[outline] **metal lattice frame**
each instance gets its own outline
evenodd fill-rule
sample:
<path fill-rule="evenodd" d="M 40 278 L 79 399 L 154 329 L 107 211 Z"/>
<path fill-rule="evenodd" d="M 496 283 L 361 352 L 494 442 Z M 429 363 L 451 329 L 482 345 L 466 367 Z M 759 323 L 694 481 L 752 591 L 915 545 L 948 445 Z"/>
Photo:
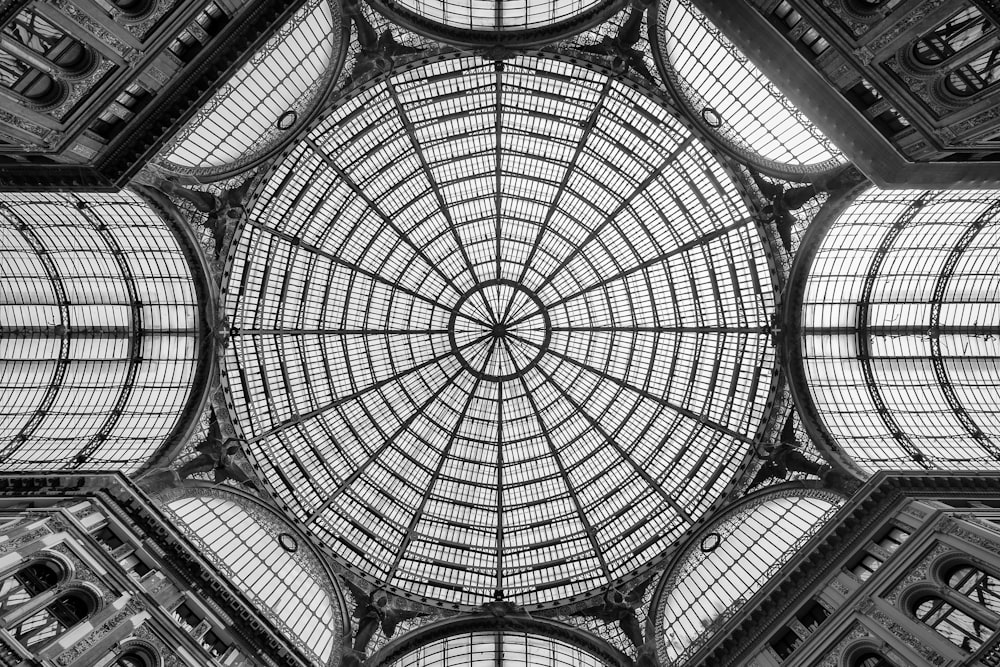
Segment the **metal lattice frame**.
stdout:
<path fill-rule="evenodd" d="M 369 0 L 374 8 L 400 25 L 431 38 L 460 46 L 489 48 L 501 44 L 507 47 L 540 46 L 584 31 L 602 22 L 628 4 L 626 0 L 586 0 L 575 2 L 560 0 L 549 0 L 542 2 L 506 3 L 496 0 L 395 0 Z"/>
<path fill-rule="evenodd" d="M 260 164 L 317 114 L 339 73 L 346 51 L 349 32 L 345 27 L 339 3 L 322 0 L 309 0 L 228 80 L 170 140 L 153 159 L 154 164 L 167 171 L 196 177 L 204 181 L 225 179 Z"/>
<path fill-rule="evenodd" d="M 995 469 L 1000 458 L 996 440 L 1000 423 L 995 407 L 1000 389 L 1000 356 L 993 343 L 1000 332 L 992 320 L 997 309 L 995 258 L 999 204 L 996 192 L 870 191 L 856 200 L 826 234 L 805 287 L 801 336 L 805 374 L 811 399 L 826 432 L 862 469 L 927 468 Z"/>
<path fill-rule="evenodd" d="M 94 195 L 6 194 L 1 211 L 6 289 L 1 302 L 5 313 L 2 411 L 6 427 L 0 439 L 0 467 L 17 470 L 86 468 L 137 471 L 172 438 L 192 391 L 201 350 L 197 342 L 201 319 L 188 259 L 165 223 L 141 200 L 127 193 Z"/>
<path fill-rule="evenodd" d="M 654 52 L 665 82 L 702 130 L 717 137 L 738 159 L 747 161 L 776 175 L 799 180 L 810 178 L 844 164 L 845 159 L 838 149 L 689 0 L 660 0 L 656 10 L 657 19 L 651 31 Z"/>
<path fill-rule="evenodd" d="M 257 464 L 279 499 L 344 561 L 389 589 L 415 598 L 475 606 L 499 596 L 527 605 L 551 604 L 639 575 L 713 506 L 745 465 L 774 396 L 774 356 L 767 332 L 775 287 L 760 235 L 729 175 L 710 153 L 648 93 L 596 70 L 529 55 L 501 64 L 465 57 L 436 60 L 369 83 L 349 95 L 294 148 L 261 186 L 227 268 L 226 311 L 234 331 L 225 362 L 232 411 Z"/>
<path fill-rule="evenodd" d="M 711 641 L 713 634 L 742 609 L 764 584 L 790 560 L 802 545 L 816 533 L 843 504 L 844 498 L 835 491 L 803 488 L 789 485 L 779 490 L 769 489 L 753 494 L 697 533 L 672 563 L 653 599 L 657 637 L 657 650 L 661 664 L 666 666 L 687 664 L 700 648 Z"/>

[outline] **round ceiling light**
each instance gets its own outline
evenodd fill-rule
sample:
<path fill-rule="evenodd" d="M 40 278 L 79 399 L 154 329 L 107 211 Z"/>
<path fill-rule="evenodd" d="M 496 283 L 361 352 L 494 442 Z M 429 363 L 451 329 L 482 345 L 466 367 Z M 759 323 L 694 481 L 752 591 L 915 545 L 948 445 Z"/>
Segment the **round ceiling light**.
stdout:
<path fill-rule="evenodd" d="M 500 597 L 521 605 L 549 605 L 639 576 L 721 499 L 748 456 L 767 413 L 777 367 L 766 326 L 774 304 L 774 284 L 758 229 L 721 163 L 649 93 L 613 76 L 555 59 L 524 56 L 503 63 L 459 56 L 399 71 L 350 93 L 279 162 L 258 188 L 229 260 L 223 300 L 233 330 L 224 365 L 236 421 L 253 459 L 277 498 L 346 564 L 391 591 L 460 606 L 476 606 Z"/>

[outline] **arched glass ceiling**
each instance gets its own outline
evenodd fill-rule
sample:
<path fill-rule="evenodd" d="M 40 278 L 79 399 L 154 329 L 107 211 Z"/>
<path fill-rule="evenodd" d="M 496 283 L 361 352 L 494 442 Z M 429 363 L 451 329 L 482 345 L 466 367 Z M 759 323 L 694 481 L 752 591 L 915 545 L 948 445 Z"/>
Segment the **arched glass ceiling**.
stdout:
<path fill-rule="evenodd" d="M 116 194 L 0 194 L 0 400 L 0 470 L 48 470 L 77 467 L 134 472 L 164 445 L 187 402 L 197 365 L 198 305 L 188 262 L 171 231 L 143 200 L 125 190 Z"/>
<path fill-rule="evenodd" d="M 436 35 L 445 39 L 461 36 L 494 43 L 499 32 L 501 40 L 512 33 L 522 33 L 526 37 L 536 34 L 550 40 L 584 28 L 625 5 L 624 0 L 521 0 L 514 2 L 499 0 L 375 0 L 375 4 L 388 13 L 420 28 L 429 29 Z"/>
<path fill-rule="evenodd" d="M 158 155 L 157 162 L 171 171 L 202 174 L 230 170 L 250 161 L 299 126 L 336 72 L 341 48 L 341 11 L 339 2 L 331 3 L 326 0 L 310 0 L 249 60 L 224 84 Z"/>
<path fill-rule="evenodd" d="M 704 125 L 747 157 L 760 163 L 771 163 L 804 171 L 822 170 L 845 162 L 840 152 L 689 0 L 660 0 L 655 37 L 667 78 L 681 98 Z"/>
<path fill-rule="evenodd" d="M 557 639 L 535 634 L 514 632 L 489 632 L 483 631 L 454 635 L 431 642 L 385 664 L 385 667 L 556 667 L 610 667 L 613 663 L 608 662 L 578 647 Z"/>
<path fill-rule="evenodd" d="M 661 594 L 657 611 L 658 649 L 661 662 L 665 667 L 681 664 L 711 637 L 713 631 L 743 606 L 778 569 L 790 560 L 804 540 L 816 532 L 842 503 L 835 493 L 797 490 L 769 494 L 732 511 L 699 535 L 697 540 L 689 546 L 671 571 Z"/>
<path fill-rule="evenodd" d="M 220 492 L 185 490 L 186 495 L 165 502 L 164 509 L 176 518 L 178 525 L 207 558 L 216 564 L 290 640 L 297 643 L 314 665 L 334 664 L 334 650 L 340 639 L 341 622 L 330 579 L 321 575 L 318 561 L 292 533 L 282 529 L 283 520 L 258 507 L 244 505 Z"/>
<path fill-rule="evenodd" d="M 467 56 L 415 67 L 351 94 L 275 168 L 254 203 L 232 254 L 224 299 L 233 334 L 224 363 L 237 423 L 249 443 L 249 451 L 279 499 L 342 558 L 375 580 L 415 596 L 469 605 L 492 601 L 497 592 L 520 604 L 540 604 L 594 591 L 658 557 L 718 500 L 740 466 L 767 411 L 775 362 L 766 328 L 773 305 L 772 281 L 756 226 L 721 164 L 656 101 L 613 77 L 556 60 L 522 56 L 501 64 Z"/>
<path fill-rule="evenodd" d="M 976 469 L 1000 467 L 1000 268 L 1000 191 L 886 191 L 872 189 L 857 199 L 826 234 L 812 264 L 802 307 L 802 355 L 811 398 L 831 438 L 865 470 L 920 468 Z"/>

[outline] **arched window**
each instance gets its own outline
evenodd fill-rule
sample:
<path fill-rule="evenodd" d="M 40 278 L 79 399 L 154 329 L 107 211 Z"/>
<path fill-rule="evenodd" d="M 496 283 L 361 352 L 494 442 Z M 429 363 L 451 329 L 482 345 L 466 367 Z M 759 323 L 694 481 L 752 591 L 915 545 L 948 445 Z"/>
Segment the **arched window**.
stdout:
<path fill-rule="evenodd" d="M 917 619 L 932 628 L 945 638 L 964 650 L 974 653 L 995 630 L 981 620 L 971 616 L 964 610 L 957 607 L 947 600 L 940 597 L 931 595 L 918 599 L 913 612 Z"/>
<path fill-rule="evenodd" d="M 952 568 L 946 574 L 944 583 L 948 586 L 966 597 L 974 604 L 1000 616 L 1000 578 L 997 577 L 969 564 L 963 564 Z"/>
<path fill-rule="evenodd" d="M 0 582 L 0 614 L 5 614 L 43 592 L 52 588 L 57 584 L 61 576 L 55 565 L 47 561 L 41 560 L 35 560 L 30 562 L 15 573 Z"/>
<path fill-rule="evenodd" d="M 151 4 L 150 0 L 112 0 L 112 3 L 127 17 L 138 17 L 148 12 Z"/>
<path fill-rule="evenodd" d="M 16 54 L 20 47 L 46 60 L 50 63 L 65 70 L 73 71 L 84 68 L 88 60 L 87 47 L 47 19 L 34 6 L 22 10 L 2 28 L 2 37 L 7 51 Z M 19 54 L 26 59 L 27 55 Z"/>
<path fill-rule="evenodd" d="M 35 650 L 49 643 L 86 618 L 93 612 L 96 606 L 92 598 L 81 591 L 68 591 L 60 595 L 54 600 L 31 615 L 14 623 L 12 627 L 6 628 L 12 637 L 28 650 Z"/>
<path fill-rule="evenodd" d="M 154 667 L 157 663 L 155 658 L 148 649 L 141 648 L 130 648 L 118 654 L 109 667 Z"/>
<path fill-rule="evenodd" d="M 855 658 L 851 663 L 851 667 L 898 667 L 881 654 L 875 651 L 866 651 Z"/>
<path fill-rule="evenodd" d="M 887 4 L 887 0 L 848 0 L 848 7 L 855 12 L 862 14 L 871 14 L 875 12 L 884 5 Z"/>
<path fill-rule="evenodd" d="M 946 79 L 947 88 L 956 95 L 963 96 L 971 96 L 995 84 L 1000 74 L 1000 47 L 995 47 L 956 68 Z"/>
<path fill-rule="evenodd" d="M 24 60 L 6 51 L 0 50 L 0 84 L 29 100 L 41 103 L 47 102 L 51 98 L 58 93 L 58 88 L 54 79 L 49 75 L 37 69 Z"/>
<path fill-rule="evenodd" d="M 918 40 L 914 46 L 914 54 L 917 60 L 923 64 L 932 65 L 942 62 L 960 53 L 974 44 L 983 36 L 994 31 L 996 27 L 975 5 L 961 10 Z"/>

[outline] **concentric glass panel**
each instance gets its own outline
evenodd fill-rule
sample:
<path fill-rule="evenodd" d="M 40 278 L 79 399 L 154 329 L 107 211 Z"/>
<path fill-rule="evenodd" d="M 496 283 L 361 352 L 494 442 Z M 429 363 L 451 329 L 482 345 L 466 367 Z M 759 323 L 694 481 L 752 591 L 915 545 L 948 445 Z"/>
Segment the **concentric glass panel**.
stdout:
<path fill-rule="evenodd" d="M 176 171 L 198 173 L 236 166 L 257 155 L 298 125 L 332 76 L 339 57 L 341 32 L 339 3 L 334 7 L 326 0 L 310 0 L 255 54 L 213 96 L 160 154 L 156 160 Z"/>
<path fill-rule="evenodd" d="M 557 639 L 533 634 L 509 632 L 474 632 L 457 635 L 434 641 L 418 648 L 391 662 L 386 663 L 387 667 L 551 667 L 604 667 L 611 664 L 584 650 Z"/>
<path fill-rule="evenodd" d="M 811 396 L 829 434 L 865 470 L 926 468 L 960 469 L 1000 468 L 1000 269 L 1000 191 L 882 191 L 874 188 L 854 202 L 827 233 L 813 262 L 802 308 L 802 353 Z"/>
<path fill-rule="evenodd" d="M 399 73 L 345 99 L 273 172 L 259 193 L 232 254 L 224 299 L 233 334 L 224 362 L 237 420 L 255 461 L 281 501 L 342 558 L 374 579 L 413 595 L 472 606 L 493 600 L 497 593 L 520 604 L 545 603 L 596 590 L 658 557 L 718 500 L 740 466 L 766 413 L 775 362 L 766 329 L 773 302 L 772 282 L 760 237 L 729 177 L 714 157 L 652 98 L 603 74 L 541 57 L 511 59 L 501 68 L 479 58 L 455 58 Z"/>
<path fill-rule="evenodd" d="M 116 194 L 0 194 L 0 449 L 0 470 L 47 470 L 76 467 L 134 472 L 159 449 L 174 427 L 187 402 L 197 364 L 198 306 L 188 263 L 171 231 L 143 201 L 126 191 Z"/>
<path fill-rule="evenodd" d="M 811 492 L 807 496 L 798 491 L 772 494 L 732 512 L 714 525 L 687 549 L 670 575 L 657 612 L 658 631 L 661 639 L 658 647 L 662 665 L 680 665 L 711 637 L 712 633 L 745 604 L 769 578 L 791 558 L 802 543 L 819 529 L 841 504 L 841 499 L 831 492 Z"/>
<path fill-rule="evenodd" d="M 808 169 L 821 169 L 835 166 L 845 161 L 840 152 L 689 0 L 660 0 L 656 37 L 668 78 L 678 90 L 682 99 L 703 122 L 723 139 L 751 158 L 759 157 L 765 162 Z"/>
<path fill-rule="evenodd" d="M 169 501 L 164 508 L 174 516 L 187 535 L 259 608 L 311 657 L 314 665 L 330 665 L 337 641 L 337 612 L 331 591 L 331 583 L 314 574 L 318 565 L 315 559 L 302 553 L 309 547 L 300 544 L 291 533 L 276 533 L 273 527 L 283 521 L 276 517 L 262 518 L 260 508 L 249 510 L 233 500 L 213 495 L 192 495 Z M 312 564 L 303 563 L 303 558 L 311 558 Z"/>

